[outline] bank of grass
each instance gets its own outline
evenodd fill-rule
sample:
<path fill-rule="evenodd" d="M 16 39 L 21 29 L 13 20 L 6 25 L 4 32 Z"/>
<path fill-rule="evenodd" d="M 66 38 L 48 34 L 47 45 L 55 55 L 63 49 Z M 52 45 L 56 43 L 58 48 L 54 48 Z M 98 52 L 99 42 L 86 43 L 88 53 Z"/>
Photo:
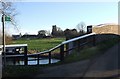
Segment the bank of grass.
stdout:
<path fill-rule="evenodd" d="M 78 52 L 76 51 L 67 57 L 65 59 L 64 63 L 76 62 L 77 61 L 88 59 L 93 57 L 98 56 L 104 53 L 105 53 L 106 49 L 107 50 L 119 42 L 120 42 L 120 38 L 112 38 L 114 39 L 104 41 L 97 44 L 95 44 L 97 45 L 86 49 L 84 49 Z"/>
<path fill-rule="evenodd" d="M 27 76 L 31 77 L 29 76 L 34 76 L 35 73 L 43 73 L 42 70 L 42 69 L 47 67 L 50 66 L 54 66 L 64 64 L 75 62 L 91 58 L 96 56 L 97 54 L 97 56 L 102 54 L 107 50 L 113 46 L 117 43 L 120 42 L 120 39 L 112 39 L 108 41 L 104 41 L 100 43 L 93 47 L 88 48 L 80 51 L 81 52 L 75 52 L 68 56 L 67 56 L 63 62 L 59 62 L 55 64 L 50 65 L 46 65 L 32 66 L 7 66 L 4 71 L 3 74 L 4 77 L 20 77 L 18 76 L 23 77 Z"/>
<path fill-rule="evenodd" d="M 65 40 L 64 36 L 63 38 L 48 38 L 34 39 L 23 39 L 15 40 L 10 44 L 28 44 L 28 48 L 29 52 L 31 50 L 36 50 L 40 52 L 43 51 L 48 50 L 54 47 L 64 41 L 65 41 Z M 32 52 L 35 53 L 37 52 Z"/>

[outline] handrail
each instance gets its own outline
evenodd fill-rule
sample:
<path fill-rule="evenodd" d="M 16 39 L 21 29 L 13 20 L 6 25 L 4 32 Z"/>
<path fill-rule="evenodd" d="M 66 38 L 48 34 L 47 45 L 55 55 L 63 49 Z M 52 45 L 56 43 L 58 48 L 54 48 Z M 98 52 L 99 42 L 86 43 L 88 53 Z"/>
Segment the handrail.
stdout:
<path fill-rule="evenodd" d="M 62 42 L 62 44 L 66 44 L 70 42 L 76 41 L 76 40 L 80 39 L 93 35 L 97 34 L 95 33 L 92 33 L 85 35 L 71 39 L 66 41 Z"/>
<path fill-rule="evenodd" d="M 66 56 L 67 56 L 73 52 L 74 51 L 71 51 L 75 49 L 79 51 L 80 50 L 79 47 L 85 47 L 83 46 L 88 45 L 92 46 L 90 45 L 95 46 L 96 44 L 96 39 L 97 41 L 96 37 L 97 39 L 96 33 L 92 33 L 88 34 L 74 38 L 63 42 L 56 46 L 50 49 L 45 51 L 32 54 L 27 54 L 27 48 L 28 47 L 24 46 L 25 50 L 24 48 L 24 54 L 22 54 L 16 55 L 18 54 L 14 55 L 7 55 L 5 56 L 9 58 L 12 57 L 10 58 L 16 57 L 14 58 L 19 57 L 23 59 L 24 61 L 24 65 L 28 65 L 28 61 L 37 60 L 37 65 L 39 65 L 39 61 L 42 57 L 45 57 L 41 55 L 42 54 L 46 54 L 46 53 L 49 55 L 45 56 L 46 57 L 48 57 L 49 61 L 49 64 L 51 64 L 52 53 L 51 55 L 51 53 L 55 50 L 59 48 L 60 49 L 59 53 L 60 59 L 60 61 L 63 61 L 65 57 Z M 35 59 L 29 59 L 29 57 L 35 57 Z M 64 49 L 65 47 L 66 45 L 66 49 Z M 23 58 L 21 57 L 25 57 Z"/>
<path fill-rule="evenodd" d="M 48 51 L 53 51 L 58 48 L 62 45 L 62 43 L 58 45 L 53 48 L 52 48 Z"/>

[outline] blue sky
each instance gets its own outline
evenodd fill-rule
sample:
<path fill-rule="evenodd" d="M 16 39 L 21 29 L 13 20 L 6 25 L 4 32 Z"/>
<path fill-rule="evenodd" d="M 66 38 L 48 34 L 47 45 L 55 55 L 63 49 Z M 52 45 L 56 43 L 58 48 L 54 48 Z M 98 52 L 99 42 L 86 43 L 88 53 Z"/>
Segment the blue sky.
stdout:
<path fill-rule="evenodd" d="M 103 23 L 117 23 L 118 21 L 118 3 L 112 2 L 17 2 L 13 4 L 16 7 L 18 14 L 16 17 L 17 22 L 20 30 L 19 32 L 12 27 L 11 29 L 10 27 L 10 32 L 13 34 L 18 34 L 20 31 L 22 34 L 26 33 L 33 34 L 37 34 L 38 31 L 43 29 L 52 31 L 52 25 L 56 25 L 62 29 L 71 28 L 69 29 L 75 28 L 78 23 L 82 21 L 87 25 L 97 25 Z"/>

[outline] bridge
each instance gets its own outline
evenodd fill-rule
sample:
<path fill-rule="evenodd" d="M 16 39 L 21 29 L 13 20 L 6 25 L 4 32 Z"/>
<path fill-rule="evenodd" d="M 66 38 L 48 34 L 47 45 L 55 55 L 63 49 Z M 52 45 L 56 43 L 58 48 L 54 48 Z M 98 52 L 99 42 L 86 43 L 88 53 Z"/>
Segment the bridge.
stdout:
<path fill-rule="evenodd" d="M 27 59 L 29 58 L 27 57 L 34 57 L 36 58 L 32 60 L 37 60 L 37 65 L 39 65 L 40 55 L 44 54 L 48 54 L 49 62 L 50 65 L 51 63 L 52 56 L 50 55 L 52 55 L 52 51 L 57 50 L 55 49 L 59 49 L 59 53 L 60 57 L 59 57 L 61 61 L 63 61 L 65 56 L 66 56 L 72 52 L 72 50 L 73 50 L 80 47 L 81 46 L 85 46 L 83 45 L 90 43 L 88 44 L 94 43 L 90 41 L 94 41 L 94 37 L 95 33 L 90 33 L 92 34 L 89 34 L 82 36 L 72 39 L 65 41 L 51 49 L 41 52 L 33 53 L 35 54 L 28 54 L 27 51 L 27 44 L 23 44 L 13 45 L 7 45 L 5 46 L 7 50 L 9 49 L 13 51 L 11 52 L 14 52 L 14 55 L 8 55 L 10 54 L 6 55 L 6 58 L 20 58 L 24 59 L 24 65 L 28 65 L 28 61 L 32 61 Z M 24 48 L 24 53 L 20 54 L 15 54 L 17 51 L 15 51 L 17 49 L 21 50 L 19 49 Z M 69 47 L 65 50 L 66 46 L 65 48 L 65 45 Z M 85 40 L 89 39 L 89 41 L 85 41 Z M 80 43 L 80 41 L 77 40 L 82 40 L 81 41 L 82 43 Z M 84 40 L 84 41 L 83 43 L 82 41 Z M 77 44 L 76 42 L 77 41 Z M 2 46 L 1 47 L 2 49 Z"/>
<path fill-rule="evenodd" d="M 7 58 L 23 58 L 24 60 L 24 65 L 28 65 L 28 57 L 36 57 L 37 63 L 36 65 L 39 65 L 39 61 L 41 53 L 42 54 L 46 54 L 47 52 L 49 60 L 49 64 L 51 64 L 51 60 L 53 51 L 57 49 L 59 49 L 60 60 L 61 62 L 65 60 L 63 59 L 70 54 L 71 54 L 73 50 L 79 50 L 79 48 L 86 46 L 90 46 L 88 47 L 94 46 L 100 42 L 105 40 L 109 40 L 113 38 L 118 38 L 119 36 L 120 35 L 112 34 L 100 34 L 92 33 L 90 34 L 89 34 L 82 36 L 72 39 L 71 39 L 67 41 L 65 41 L 53 48 L 52 49 L 41 52 L 40 52 L 33 54 L 27 54 L 27 51 L 26 51 L 22 54 L 10 55 L 6 55 Z M 78 71 L 78 69 L 75 69 L 80 73 L 76 73 L 73 69 L 73 72 L 71 69 L 71 72 L 75 74 L 71 75 L 71 74 L 66 75 L 67 77 L 71 76 L 75 77 L 84 76 L 88 76 L 88 77 L 92 75 L 88 73 L 92 71 L 90 71 L 93 67 L 94 68 L 94 64 L 92 67 L 92 63 L 91 65 L 88 64 L 92 62 L 87 61 L 82 61 L 84 62 L 75 63 L 77 64 L 72 64 L 71 67 L 77 67 L 75 66 L 79 67 L 77 66 L 81 67 Z M 65 77 L 65 74 L 64 73 L 58 74 L 59 73 L 61 72 L 53 72 L 54 71 L 55 71 L 60 68 L 63 67 L 64 67 L 63 70 L 61 68 L 60 70 L 63 71 L 65 67 L 66 69 L 64 70 L 69 69 L 70 67 L 70 65 L 65 65 L 67 66 L 62 66 L 53 68 L 53 67 L 49 69 L 50 68 L 46 69 L 45 69 L 44 73 L 49 72 L 51 72 L 52 71 L 52 73 L 48 74 L 39 75 L 39 74 L 35 77 L 39 77 L 44 76 L 49 77 L 53 76 L 53 73 L 55 74 L 57 75 L 54 76 L 61 77 Z M 89 70 L 90 68 L 89 72 L 85 72 L 83 74 L 82 70 L 83 72 L 85 68 L 85 71 L 86 71 L 86 67 L 88 71 L 88 68 Z M 10 47 L 14 47 L 15 45 L 11 45 L 12 46 L 7 45 L 9 46 L 5 46 L 9 48 Z M 109 56 L 108 59 L 107 59 L 106 55 L 104 58 L 106 58 L 106 63 L 109 58 L 110 60 Z M 113 56 L 114 53 L 112 51 L 113 55 L 112 53 L 110 57 Z M 103 68 L 108 66 L 109 64 L 105 66 L 103 66 Z M 108 61 L 112 63 L 115 61 L 111 62 L 113 60 Z M 102 59 L 101 57 L 99 61 L 102 62 L 101 59 Z M 23 47 L 25 46 L 26 47 L 28 46 L 25 44 Z M 17 46 L 19 47 L 21 45 L 16 45 Z M 69 70 L 66 72 L 65 73 L 69 72 Z M 79 70 L 81 71 L 82 73 L 79 72 Z M 84 69 L 80 69 L 82 68 L 83 68 Z M 66 47 L 67 45 L 67 49 Z M 116 50 L 115 48 L 114 50 Z M 95 63 L 97 63 L 96 61 Z M 91 67 L 88 67 L 89 66 Z M 110 68 L 111 70 L 111 67 Z"/>
<path fill-rule="evenodd" d="M 27 51 L 27 44 L 11 45 L 7 45 L 5 46 L 7 50 L 10 49 L 12 49 L 12 53 L 14 51 L 16 53 L 18 54 L 10 55 L 9 54 L 5 56 L 7 57 L 5 58 L 10 58 L 15 59 L 15 58 L 24 60 L 24 65 L 28 65 L 28 61 L 37 60 L 37 64 L 35 65 L 39 65 L 39 60 L 41 59 L 41 55 L 45 54 L 49 55 L 47 56 L 49 60 L 49 64 L 51 64 L 52 55 L 54 52 L 52 51 L 59 50 L 59 59 L 60 61 L 64 61 L 64 57 L 65 57 L 72 53 L 74 49 L 75 50 L 78 50 L 78 52 L 80 48 L 86 46 L 90 47 L 93 46 L 94 46 L 98 43 L 104 40 L 111 40 L 109 39 L 118 37 L 118 35 L 112 34 L 103 34 L 89 33 L 91 34 L 82 35 L 84 36 L 76 37 L 76 38 L 65 41 L 51 49 L 41 52 L 39 52 L 32 54 L 28 54 Z M 18 52 L 20 51 L 16 51 L 16 49 L 21 50 L 21 48 L 25 49 L 23 51 L 23 53 L 19 54 L 21 53 L 17 53 Z M 27 57 L 34 57 L 34 59 L 30 59 Z M 1 46 L 0 46 L 1 49 L 3 47 Z"/>

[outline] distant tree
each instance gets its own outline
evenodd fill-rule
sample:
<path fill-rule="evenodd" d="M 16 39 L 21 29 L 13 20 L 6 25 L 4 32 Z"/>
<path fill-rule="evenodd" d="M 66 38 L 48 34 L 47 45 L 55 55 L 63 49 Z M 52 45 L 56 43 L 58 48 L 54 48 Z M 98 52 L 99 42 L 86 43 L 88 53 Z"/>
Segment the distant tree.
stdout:
<path fill-rule="evenodd" d="M 29 35 L 27 32 L 23 35 Z"/>
<path fill-rule="evenodd" d="M 64 36 L 64 31 L 59 27 L 57 27 L 57 37 L 61 37 Z"/>
<path fill-rule="evenodd" d="M 46 30 L 41 30 L 39 31 L 38 32 L 38 37 L 41 38 L 45 37 L 47 32 Z"/>
<path fill-rule="evenodd" d="M 49 30 L 47 31 L 46 32 L 46 36 L 51 36 L 50 30 Z"/>
<path fill-rule="evenodd" d="M 78 33 L 76 29 L 72 29 L 71 32 L 72 35 L 77 35 Z"/>
<path fill-rule="evenodd" d="M 61 31 L 63 30 L 59 27 L 57 27 L 57 31 Z"/>
<path fill-rule="evenodd" d="M 66 37 L 66 40 L 73 38 L 78 36 L 78 33 L 76 29 L 67 29 L 63 31 L 65 32 L 64 33 Z"/>
<path fill-rule="evenodd" d="M 66 39 L 67 41 L 70 35 L 70 29 L 65 29 L 64 32 Z"/>
<path fill-rule="evenodd" d="M 86 29 L 87 29 L 87 28 L 84 22 L 81 22 L 77 24 L 76 27 L 76 28 L 79 33 L 80 34 L 84 34 Z"/>

